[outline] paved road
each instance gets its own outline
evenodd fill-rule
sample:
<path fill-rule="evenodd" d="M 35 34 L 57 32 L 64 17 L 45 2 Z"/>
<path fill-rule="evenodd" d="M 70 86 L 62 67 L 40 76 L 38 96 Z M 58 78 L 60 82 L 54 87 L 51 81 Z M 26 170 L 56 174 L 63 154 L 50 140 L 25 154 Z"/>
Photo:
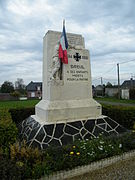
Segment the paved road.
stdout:
<path fill-rule="evenodd" d="M 115 105 L 119 106 L 117 105 L 122 106 L 130 106 L 131 108 L 131 106 L 134 107 L 135 107 L 135 104 L 128 103 L 114 102 L 101 100 L 95 100 L 98 102 L 102 104 Z"/>
<path fill-rule="evenodd" d="M 132 159 L 125 160 L 115 163 L 114 164 L 104 168 L 97 170 L 84 174 L 83 175 L 68 179 L 66 180 L 135 180 L 135 157 L 130 158 Z"/>

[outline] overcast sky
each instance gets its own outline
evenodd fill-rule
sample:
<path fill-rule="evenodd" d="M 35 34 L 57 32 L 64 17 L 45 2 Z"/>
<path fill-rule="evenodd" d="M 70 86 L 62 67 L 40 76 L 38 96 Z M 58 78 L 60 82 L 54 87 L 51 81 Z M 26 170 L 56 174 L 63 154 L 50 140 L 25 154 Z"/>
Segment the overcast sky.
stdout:
<path fill-rule="evenodd" d="M 129 60 L 135 59 L 135 0 L 0 0 L 0 85 L 6 80 L 14 82 L 18 78 L 23 78 L 26 85 L 31 81 L 42 81 L 42 57 L 43 53 L 42 48 L 42 38 L 49 29 L 51 30 L 62 31 L 62 20 L 66 19 L 66 32 L 82 34 L 85 39 L 86 48 L 90 50 L 91 64 L 93 84 L 100 84 L 100 77 L 103 77 L 103 84 L 109 81 L 117 85 L 117 77 L 116 64 L 127 61 L 131 62 L 120 64 L 120 73 L 121 83 L 124 79 L 128 79 L 135 75 L 135 61 L 131 61 Z"/>

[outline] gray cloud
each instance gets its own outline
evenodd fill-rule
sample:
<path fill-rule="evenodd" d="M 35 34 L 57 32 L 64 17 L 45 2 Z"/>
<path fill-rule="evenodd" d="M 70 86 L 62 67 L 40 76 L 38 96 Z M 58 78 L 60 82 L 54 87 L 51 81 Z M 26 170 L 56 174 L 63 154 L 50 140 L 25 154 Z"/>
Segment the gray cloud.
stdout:
<path fill-rule="evenodd" d="M 60 32 L 62 28 L 62 19 L 66 18 L 66 26 L 67 32 L 70 32 L 82 34 L 85 38 L 86 46 L 90 51 L 91 57 L 93 83 L 99 83 L 99 80 L 94 80 L 102 76 L 105 82 L 110 81 L 116 83 L 116 64 L 126 60 L 135 59 L 135 24 L 134 20 L 135 14 L 135 5 L 134 0 L 95 0 L 85 0 L 83 1 L 79 0 L 75 1 L 71 0 L 68 1 L 60 0 L 51 1 L 47 0 L 26 0 L 22 1 L 18 0 L 7 0 L 3 1 L 0 1 L 0 74 L 0 85 L 5 80 L 15 81 L 17 77 L 23 78 L 26 84 L 27 83 L 32 80 L 41 81 L 42 69 L 42 38 L 49 28 Z M 121 79 L 130 78 L 131 74 L 135 72 L 135 62 L 121 65 Z M 110 70 L 107 74 L 104 73 Z"/>

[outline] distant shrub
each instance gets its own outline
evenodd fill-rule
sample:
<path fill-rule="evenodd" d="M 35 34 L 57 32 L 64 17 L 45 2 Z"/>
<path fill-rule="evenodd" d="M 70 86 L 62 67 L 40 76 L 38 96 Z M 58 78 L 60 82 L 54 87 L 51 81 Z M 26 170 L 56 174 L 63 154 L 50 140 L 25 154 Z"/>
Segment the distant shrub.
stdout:
<path fill-rule="evenodd" d="M 10 112 L 13 121 L 17 124 L 21 122 L 25 119 L 31 115 L 35 114 L 35 108 L 34 107 L 32 108 L 20 108 L 16 109 L 18 108 L 14 109 L 9 109 L 9 114 Z"/>
<path fill-rule="evenodd" d="M 135 101 L 135 89 L 130 89 L 129 95 L 130 93 L 130 99 L 134 99 Z"/>
<path fill-rule="evenodd" d="M 17 100 L 20 96 L 20 93 L 17 91 L 15 91 L 10 94 L 10 95 L 17 98 Z"/>
<path fill-rule="evenodd" d="M 127 108 L 120 106 L 111 106 L 103 105 L 102 112 L 102 114 L 108 116 L 123 126 L 128 129 L 132 129 L 133 127 L 133 126 L 135 119 L 135 108 L 129 107 L 125 107 Z"/>

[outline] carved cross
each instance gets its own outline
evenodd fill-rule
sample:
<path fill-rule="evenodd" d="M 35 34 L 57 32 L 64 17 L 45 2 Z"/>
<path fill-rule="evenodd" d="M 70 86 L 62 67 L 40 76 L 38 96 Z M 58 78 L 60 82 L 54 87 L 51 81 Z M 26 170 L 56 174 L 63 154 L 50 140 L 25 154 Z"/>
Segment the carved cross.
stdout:
<path fill-rule="evenodd" d="M 79 53 L 76 53 L 76 55 L 74 55 L 74 59 L 77 61 L 78 61 L 82 58 L 81 57 Z"/>

